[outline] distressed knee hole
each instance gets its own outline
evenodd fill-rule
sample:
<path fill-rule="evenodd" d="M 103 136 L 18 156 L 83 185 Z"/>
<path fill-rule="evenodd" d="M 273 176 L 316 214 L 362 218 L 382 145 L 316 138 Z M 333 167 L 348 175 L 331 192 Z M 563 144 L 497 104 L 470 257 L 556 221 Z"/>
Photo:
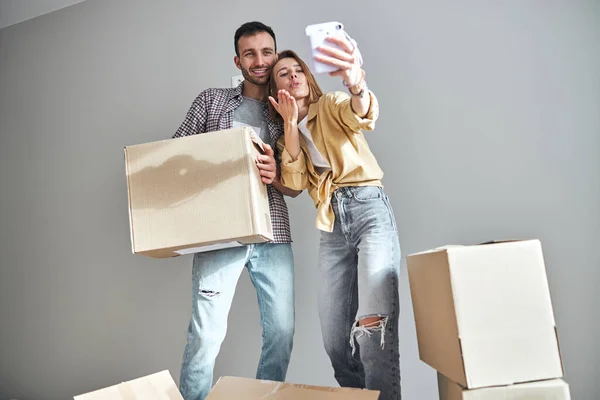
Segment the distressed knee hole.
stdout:
<path fill-rule="evenodd" d="M 356 348 L 356 340 L 363 336 L 372 337 L 376 332 L 380 332 L 380 345 L 383 350 L 385 343 L 385 333 L 388 320 L 388 316 L 384 315 L 375 315 L 371 316 L 365 316 L 358 319 L 353 326 L 350 335 L 350 342 L 352 349 L 352 354 L 354 355 Z"/>
<path fill-rule="evenodd" d="M 215 291 L 211 290 L 204 289 L 200 289 L 199 292 L 200 295 L 206 298 L 212 298 L 216 297 L 220 295 L 220 292 Z"/>
<path fill-rule="evenodd" d="M 364 326 L 368 328 L 371 327 L 377 327 L 385 317 L 379 316 L 374 316 L 372 317 L 366 317 L 359 320 L 358 323 L 359 326 Z"/>

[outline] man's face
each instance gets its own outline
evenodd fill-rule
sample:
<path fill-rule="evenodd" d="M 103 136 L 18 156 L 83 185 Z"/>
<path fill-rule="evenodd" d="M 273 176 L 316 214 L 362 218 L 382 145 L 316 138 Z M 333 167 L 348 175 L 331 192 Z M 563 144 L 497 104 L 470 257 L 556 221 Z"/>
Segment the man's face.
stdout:
<path fill-rule="evenodd" d="M 273 38 L 266 32 L 260 32 L 256 34 L 248 36 L 242 36 L 238 42 L 239 58 L 237 55 L 234 59 L 236 65 L 241 71 L 244 78 L 248 81 L 256 85 L 263 86 L 267 84 L 270 76 L 271 69 L 276 60 L 275 45 Z"/>

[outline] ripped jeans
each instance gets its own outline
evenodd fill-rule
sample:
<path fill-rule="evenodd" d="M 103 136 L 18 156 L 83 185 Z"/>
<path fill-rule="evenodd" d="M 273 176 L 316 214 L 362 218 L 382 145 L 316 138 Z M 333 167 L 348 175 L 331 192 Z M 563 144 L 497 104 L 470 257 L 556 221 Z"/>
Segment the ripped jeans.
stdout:
<path fill-rule="evenodd" d="M 263 243 L 194 254 L 192 280 L 192 314 L 188 329 L 187 339 L 180 378 L 180 389 L 185 400 L 204 400 L 212 388 L 214 364 L 227 331 L 227 320 L 238 280 L 245 266 L 256 290 L 262 330 L 262 350 L 256 374 L 257 379 L 285 381 L 293 344 L 294 326 L 294 285 L 293 258 L 291 244 Z"/>
<path fill-rule="evenodd" d="M 343 187 L 335 191 L 332 200 L 335 219 L 333 232 L 321 232 L 319 256 L 318 300 L 319 314 L 325 349 L 331 361 L 336 379 L 340 386 L 372 389 L 381 391 L 380 400 L 401 400 L 398 330 L 399 310 L 399 298 L 398 287 L 400 260 L 400 248 L 396 224 L 390 203 L 382 188 L 373 186 L 360 187 Z M 370 317 L 380 317 L 378 322 L 359 327 L 359 320 Z"/>

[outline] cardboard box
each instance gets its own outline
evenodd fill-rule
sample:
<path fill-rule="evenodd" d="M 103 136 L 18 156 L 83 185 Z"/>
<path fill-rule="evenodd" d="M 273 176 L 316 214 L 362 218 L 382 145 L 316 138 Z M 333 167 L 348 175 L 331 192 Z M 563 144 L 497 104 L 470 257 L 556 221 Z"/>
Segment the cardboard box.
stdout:
<path fill-rule="evenodd" d="M 262 183 L 255 160 L 263 143 L 251 127 L 238 128 L 130 146 L 125 148 L 125 158 L 128 194 L 132 252 L 158 258 L 169 257 L 226 247 L 270 241 L 273 237 L 266 185 Z"/>
<path fill-rule="evenodd" d="M 379 391 L 347 388 L 336 388 L 295 384 L 226 376 L 219 379 L 209 394 L 206 400 L 283 400 L 377 400 L 379 396 Z M 157 373 L 92 392 L 74 397 L 74 400 L 184 400 L 168 371 Z"/>
<path fill-rule="evenodd" d="M 231 400 L 235 399 L 254 400 L 349 400 L 377 400 L 379 397 L 379 391 L 349 388 L 337 388 L 318 386 L 314 386 L 259 380 L 236 377 L 221 377 L 208 395 L 207 400 Z"/>
<path fill-rule="evenodd" d="M 444 375 L 466 388 L 478 388 L 563 377 L 563 368 L 540 240 L 525 240 L 492 243 L 470 246 L 447 246 L 407 256 L 408 273 L 416 327 L 420 359 Z"/>
<path fill-rule="evenodd" d="M 465 389 L 456 383 L 438 373 L 438 382 L 439 396 L 440 400 L 571 400 L 569 386 L 563 379 L 557 379 L 540 381 L 504 386 L 476 389 Z"/>
<path fill-rule="evenodd" d="M 169 372 L 165 370 L 160 372 L 102 389 L 76 396 L 74 396 L 74 400 L 171 400 L 184 400 Z"/>

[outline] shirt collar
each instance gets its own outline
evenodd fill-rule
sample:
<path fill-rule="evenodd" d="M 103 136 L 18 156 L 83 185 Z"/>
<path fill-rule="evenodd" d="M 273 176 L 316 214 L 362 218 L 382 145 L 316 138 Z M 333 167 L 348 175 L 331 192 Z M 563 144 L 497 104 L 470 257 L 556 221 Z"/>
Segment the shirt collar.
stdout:
<path fill-rule="evenodd" d="M 228 100 L 233 100 L 231 99 L 238 98 L 241 102 L 242 98 L 242 91 L 244 82 L 243 81 L 236 87 L 231 89 L 229 92 Z"/>
<path fill-rule="evenodd" d="M 309 121 L 315 118 L 317 114 L 318 106 L 318 101 L 315 102 L 310 104 L 309 107 L 307 115 L 307 121 Z"/>

